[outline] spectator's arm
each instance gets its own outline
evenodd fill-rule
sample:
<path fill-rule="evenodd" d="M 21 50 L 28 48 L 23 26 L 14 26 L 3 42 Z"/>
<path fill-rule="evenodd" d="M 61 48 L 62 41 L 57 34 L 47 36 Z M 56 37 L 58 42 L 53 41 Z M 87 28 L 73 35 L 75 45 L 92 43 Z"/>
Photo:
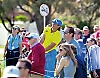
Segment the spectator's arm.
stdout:
<path fill-rule="evenodd" d="M 32 52 L 29 52 L 27 58 L 27 60 L 28 58 L 31 62 Z"/>
<path fill-rule="evenodd" d="M 47 51 L 53 48 L 53 47 L 57 44 L 53 42 L 45 48 L 45 51 Z"/>
<path fill-rule="evenodd" d="M 9 40 L 7 40 L 4 50 L 4 56 L 5 58 L 7 53 L 6 50 L 7 52 L 8 41 Z"/>
<path fill-rule="evenodd" d="M 41 34 L 40 39 L 40 43 L 42 43 L 42 45 L 45 39 L 45 35 L 43 34 Z"/>
<path fill-rule="evenodd" d="M 59 63 L 56 67 L 55 72 L 56 76 L 59 74 L 63 67 L 64 67 L 65 63 L 68 63 L 68 60 L 65 61 L 65 59 L 61 59 Z"/>
<path fill-rule="evenodd" d="M 20 55 L 22 55 L 22 42 L 19 42 L 19 47 Z"/>
<path fill-rule="evenodd" d="M 96 64 L 96 56 L 97 58 L 96 52 L 94 48 L 91 48 L 90 53 L 90 57 L 92 68 L 92 70 L 95 70 L 97 65 Z"/>

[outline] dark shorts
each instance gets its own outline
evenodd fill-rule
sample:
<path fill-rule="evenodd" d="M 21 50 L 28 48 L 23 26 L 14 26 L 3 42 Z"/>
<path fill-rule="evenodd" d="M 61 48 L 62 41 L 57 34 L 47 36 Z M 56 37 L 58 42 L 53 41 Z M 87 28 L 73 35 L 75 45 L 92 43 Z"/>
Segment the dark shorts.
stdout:
<path fill-rule="evenodd" d="M 20 53 L 19 50 L 19 48 L 15 48 L 17 49 L 11 50 L 7 49 L 6 62 L 6 66 L 14 65 L 15 66 L 18 61 Z"/>

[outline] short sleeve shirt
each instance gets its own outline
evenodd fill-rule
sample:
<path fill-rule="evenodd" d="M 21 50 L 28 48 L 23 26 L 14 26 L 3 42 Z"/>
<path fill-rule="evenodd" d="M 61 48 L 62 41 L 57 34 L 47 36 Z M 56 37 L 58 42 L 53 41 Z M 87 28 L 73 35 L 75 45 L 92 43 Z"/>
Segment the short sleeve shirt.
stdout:
<path fill-rule="evenodd" d="M 8 49 L 11 50 L 15 49 L 19 47 L 19 42 L 23 41 L 22 40 L 22 38 L 18 33 L 14 38 L 12 34 L 11 33 L 8 37 Z"/>
<path fill-rule="evenodd" d="M 28 51 L 29 46 L 28 43 L 28 38 L 24 38 L 22 41 L 22 47 L 24 47 L 25 46 Z"/>
<path fill-rule="evenodd" d="M 95 40 L 96 36 L 96 33 L 94 33 L 90 35 L 90 38 L 94 38 Z"/>
<path fill-rule="evenodd" d="M 100 39 L 100 31 L 97 31 L 96 35 L 96 39 Z M 98 42 L 99 47 L 100 46 L 100 42 Z"/>
<path fill-rule="evenodd" d="M 56 49 L 56 47 L 59 43 L 60 42 L 62 37 L 61 36 L 60 32 L 57 30 L 56 32 L 52 32 L 51 34 L 51 27 L 46 27 L 43 32 L 44 36 L 45 34 L 45 39 L 43 44 L 44 48 L 45 48 L 53 42 L 56 43 L 56 46 L 55 46 L 50 50 L 45 53 L 47 53 L 52 50 L 55 49 Z"/>

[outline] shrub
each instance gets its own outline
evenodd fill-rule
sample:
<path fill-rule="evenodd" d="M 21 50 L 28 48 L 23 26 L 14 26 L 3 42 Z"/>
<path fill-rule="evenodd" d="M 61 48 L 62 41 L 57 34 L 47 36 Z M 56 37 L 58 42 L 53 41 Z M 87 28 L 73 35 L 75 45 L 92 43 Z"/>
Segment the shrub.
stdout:
<path fill-rule="evenodd" d="M 19 15 L 15 17 L 15 20 L 18 21 L 24 21 L 24 22 L 28 20 L 28 18 L 27 17 L 22 15 Z"/>

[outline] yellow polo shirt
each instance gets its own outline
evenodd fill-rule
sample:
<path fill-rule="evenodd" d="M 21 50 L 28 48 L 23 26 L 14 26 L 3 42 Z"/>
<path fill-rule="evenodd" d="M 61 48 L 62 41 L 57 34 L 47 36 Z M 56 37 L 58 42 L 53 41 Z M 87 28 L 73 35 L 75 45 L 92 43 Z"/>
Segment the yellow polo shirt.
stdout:
<path fill-rule="evenodd" d="M 46 52 L 47 53 L 52 50 L 55 49 L 56 49 L 56 47 L 59 43 L 61 40 L 61 36 L 60 31 L 56 30 L 58 31 L 54 32 L 51 33 L 51 27 L 45 27 L 44 31 L 43 32 L 44 36 L 45 34 L 45 39 L 43 44 L 44 48 L 45 48 L 53 42 L 57 44 L 53 47 L 53 48 Z"/>

